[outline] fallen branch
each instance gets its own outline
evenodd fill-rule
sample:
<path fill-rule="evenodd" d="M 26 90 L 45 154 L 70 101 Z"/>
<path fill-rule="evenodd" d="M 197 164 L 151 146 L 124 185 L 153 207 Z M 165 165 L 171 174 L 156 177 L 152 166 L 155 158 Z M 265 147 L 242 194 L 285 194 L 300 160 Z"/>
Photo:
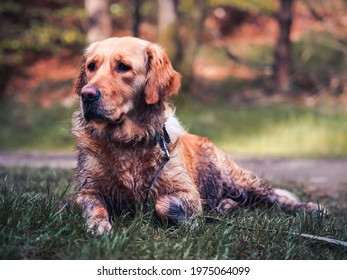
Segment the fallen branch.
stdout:
<path fill-rule="evenodd" d="M 327 242 L 327 243 L 339 245 L 345 247 L 347 247 L 347 242 L 334 239 L 324 237 L 308 234 L 303 233 L 298 235 L 300 237 L 306 238 L 314 240 Z"/>
<path fill-rule="evenodd" d="M 313 235 L 304 233 L 299 234 L 301 233 L 292 232 L 294 233 L 288 232 L 295 235 L 296 235 L 300 237 L 307 238 L 313 240 L 321 241 L 326 242 L 330 244 L 339 245 L 347 248 L 347 242 L 334 239 L 330 238 Z M 208 216 L 204 216 L 206 224 L 207 223 L 211 223 L 222 222 L 222 220 L 218 218 Z M 251 228 L 241 227 L 236 226 L 237 228 L 244 229 L 251 231 L 255 231 L 255 230 Z"/>

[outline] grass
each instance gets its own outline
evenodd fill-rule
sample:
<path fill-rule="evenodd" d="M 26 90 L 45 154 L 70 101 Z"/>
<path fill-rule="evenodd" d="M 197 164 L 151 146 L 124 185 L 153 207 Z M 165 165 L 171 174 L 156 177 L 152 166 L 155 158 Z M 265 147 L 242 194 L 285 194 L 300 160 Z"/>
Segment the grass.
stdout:
<path fill-rule="evenodd" d="M 326 202 L 334 214 L 328 219 L 303 213 L 295 216 L 290 216 L 276 209 L 258 209 L 253 211 L 244 209 L 222 216 L 211 213 L 208 214 L 221 220 L 214 223 L 207 223 L 201 218 L 196 226 L 183 226 L 168 228 L 162 228 L 155 224 L 151 213 L 144 214 L 138 213 L 133 217 L 124 215 L 115 220 L 112 232 L 106 236 L 95 237 L 87 233 L 81 213 L 71 201 L 71 195 L 75 190 L 70 171 L 61 169 L 0 168 L 0 259 L 347 259 L 347 250 L 339 246 L 298 237 L 296 233 L 308 233 L 347 241 L 347 206 L 331 199 Z M 302 194 L 300 190 L 302 186 L 292 186 L 300 196 L 310 200 L 309 194 Z M 340 195 L 341 201 L 346 201 L 347 192 Z"/>
<path fill-rule="evenodd" d="M 193 133 L 210 138 L 215 143 L 224 150 L 235 154 L 259 156 L 313 157 L 347 157 L 347 115 L 337 110 L 333 111 L 325 110 L 324 112 L 317 109 L 300 106 L 288 106 L 284 105 L 255 107 L 233 107 L 219 103 L 203 104 L 190 98 L 178 101 L 176 113 L 184 125 Z M 0 118 L 5 125 L 0 128 L 0 150 L 62 150 L 73 151 L 73 140 L 70 134 L 71 118 L 74 108 L 67 108 L 60 106 L 47 109 L 33 106 L 21 106 L 13 104 L 1 104 L 0 109 Z"/>
<path fill-rule="evenodd" d="M 345 114 L 336 112 L 323 112 L 305 107 L 279 105 L 281 106 L 248 107 L 234 108 L 217 104 L 207 106 L 194 102 L 183 103 L 176 111 L 182 123 L 188 127 L 190 132 L 209 138 L 225 151 L 245 155 L 270 156 L 303 157 L 343 157 L 347 156 L 347 117 Z"/>
<path fill-rule="evenodd" d="M 0 104 L 0 119 L 4 125 L 0 129 L 0 150 L 37 150 L 41 151 L 58 150 L 72 150 L 73 144 L 73 140 L 70 134 L 71 122 L 72 114 L 76 107 L 68 108 L 61 106 L 55 106 L 51 108 L 46 108 L 36 105 L 22 105 L 15 103 L 4 102 Z"/>

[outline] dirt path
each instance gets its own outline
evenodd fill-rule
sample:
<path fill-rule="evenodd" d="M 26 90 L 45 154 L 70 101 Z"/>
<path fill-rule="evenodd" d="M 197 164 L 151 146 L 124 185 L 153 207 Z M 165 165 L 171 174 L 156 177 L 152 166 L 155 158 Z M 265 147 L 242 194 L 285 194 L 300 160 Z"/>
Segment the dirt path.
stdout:
<path fill-rule="evenodd" d="M 38 153 L 34 152 L 30 153 L 22 152 L 0 152 L 0 166 L 5 166 L 9 167 L 18 166 L 28 166 L 36 168 L 43 167 L 60 168 L 64 168 L 69 169 L 74 168 L 75 164 L 75 158 L 74 154 L 70 153 Z"/>
<path fill-rule="evenodd" d="M 238 164 L 243 167 L 251 170 L 269 180 L 278 183 L 284 183 L 290 181 L 304 183 L 310 191 L 317 193 L 327 194 L 336 198 L 340 190 L 347 190 L 347 159 L 307 159 L 267 158 L 233 157 Z M 41 167 L 46 166 L 54 168 L 66 168 L 71 169 L 75 167 L 75 156 L 70 153 L 32 153 L 10 152 L 0 152 L 0 166 L 22 166 Z"/>

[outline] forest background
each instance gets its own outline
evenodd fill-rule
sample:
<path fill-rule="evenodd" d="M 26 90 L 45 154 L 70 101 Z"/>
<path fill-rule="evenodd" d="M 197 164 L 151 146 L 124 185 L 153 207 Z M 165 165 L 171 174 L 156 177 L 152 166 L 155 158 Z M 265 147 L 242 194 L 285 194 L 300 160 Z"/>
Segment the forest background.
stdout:
<path fill-rule="evenodd" d="M 324 1 L 298 0 L 275 1 L 271 0 L 190 0 L 186 1 L 170 0 L 103 1 L 27 0 L 13 1 L 5 0 L 0 2 L 0 117 L 5 125 L 0 130 L 0 150 L 54 150 L 73 151 L 73 142 L 69 134 L 71 114 L 78 104 L 77 98 L 72 94 L 72 83 L 76 76 L 80 55 L 89 42 L 112 36 L 136 36 L 162 44 L 166 49 L 175 67 L 183 76 L 183 86 L 179 98 L 175 102 L 179 118 L 192 132 L 209 137 L 225 150 L 234 154 L 249 155 L 317 157 L 347 157 L 347 80 L 346 75 L 347 29 L 346 2 L 341 0 Z"/>

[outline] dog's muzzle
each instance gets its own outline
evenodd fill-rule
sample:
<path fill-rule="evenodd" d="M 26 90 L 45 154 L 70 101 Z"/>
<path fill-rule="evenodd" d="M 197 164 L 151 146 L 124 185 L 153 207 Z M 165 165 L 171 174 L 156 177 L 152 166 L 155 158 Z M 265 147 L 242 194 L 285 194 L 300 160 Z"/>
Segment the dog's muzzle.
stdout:
<path fill-rule="evenodd" d="M 105 119 L 105 115 L 98 101 L 99 101 L 102 96 L 101 92 L 98 88 L 89 86 L 84 86 L 81 91 L 80 96 L 81 96 L 83 113 L 84 117 L 87 121 L 98 120 L 103 120 Z"/>

